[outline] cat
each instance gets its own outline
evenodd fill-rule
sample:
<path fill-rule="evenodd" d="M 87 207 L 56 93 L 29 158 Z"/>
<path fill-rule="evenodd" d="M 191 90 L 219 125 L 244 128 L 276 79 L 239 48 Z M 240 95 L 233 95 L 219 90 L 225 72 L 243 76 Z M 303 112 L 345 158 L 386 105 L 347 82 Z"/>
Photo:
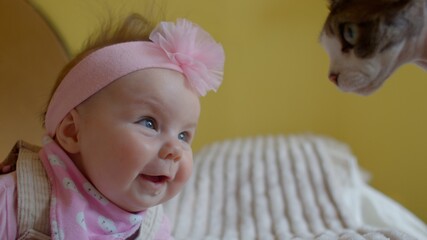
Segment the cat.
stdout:
<path fill-rule="evenodd" d="M 378 90 L 394 71 L 404 64 L 409 63 L 414 63 L 427 71 L 427 0 L 329 0 L 329 13 L 324 23 L 320 36 L 320 43 L 328 54 L 330 62 L 328 78 L 337 85 L 341 91 L 350 92 L 361 95 L 369 95 Z"/>

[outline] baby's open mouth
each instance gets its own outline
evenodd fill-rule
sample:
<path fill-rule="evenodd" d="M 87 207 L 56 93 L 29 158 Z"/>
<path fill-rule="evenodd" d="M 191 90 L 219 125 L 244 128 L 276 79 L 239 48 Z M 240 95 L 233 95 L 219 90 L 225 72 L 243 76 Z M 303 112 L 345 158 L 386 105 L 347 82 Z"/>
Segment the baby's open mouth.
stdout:
<path fill-rule="evenodd" d="M 146 180 L 150 181 L 154 183 L 163 183 L 168 181 L 169 179 L 169 177 L 164 175 L 157 176 L 153 176 L 141 174 L 141 177 Z"/>

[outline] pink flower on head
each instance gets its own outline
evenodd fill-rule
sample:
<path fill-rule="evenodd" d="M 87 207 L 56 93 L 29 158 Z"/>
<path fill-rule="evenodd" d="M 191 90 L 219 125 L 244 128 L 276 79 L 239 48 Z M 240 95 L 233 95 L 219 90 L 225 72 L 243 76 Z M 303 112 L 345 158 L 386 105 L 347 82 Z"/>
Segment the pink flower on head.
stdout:
<path fill-rule="evenodd" d="M 168 22 L 162 22 L 154 29 L 150 35 L 150 40 L 161 48 L 166 53 L 170 60 L 181 68 L 189 84 L 199 95 L 204 96 L 208 91 L 212 90 L 216 91 L 222 82 L 225 57 L 222 45 L 218 43 L 205 31 L 197 25 L 185 19 L 178 19 L 176 23 Z"/>

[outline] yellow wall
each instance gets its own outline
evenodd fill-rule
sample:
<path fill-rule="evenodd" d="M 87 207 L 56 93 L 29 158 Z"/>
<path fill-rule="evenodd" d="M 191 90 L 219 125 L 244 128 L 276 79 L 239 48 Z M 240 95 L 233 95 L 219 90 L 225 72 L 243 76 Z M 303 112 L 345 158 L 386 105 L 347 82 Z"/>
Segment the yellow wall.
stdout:
<path fill-rule="evenodd" d="M 427 88 L 426 73 L 412 66 L 406 66 L 397 72 L 380 91 L 369 97 L 363 97 L 339 92 L 327 79 L 328 58 L 318 42 L 318 35 L 327 14 L 326 1 L 313 0 L 307 1 L 275 0 L 177 0 L 171 1 L 155 1 L 165 3 L 167 20 L 184 17 L 198 23 L 224 45 L 227 57 L 224 83 L 217 94 L 212 93 L 202 100 L 203 108 L 198 135 L 194 147 L 197 151 L 204 144 L 223 139 L 262 134 L 310 132 L 332 136 L 349 144 L 358 158 L 361 166 L 373 174 L 373 186 L 403 204 L 427 222 L 427 176 L 427 143 L 424 139 L 427 134 L 427 96 L 425 92 Z M 83 39 L 96 25 L 97 21 L 108 6 L 118 7 L 122 13 L 132 9 L 142 13 L 145 5 L 133 1 L 33 0 L 55 25 L 73 55 L 77 52 Z"/>
<path fill-rule="evenodd" d="M 36 13 L 30 5 L 23 1 L 0 0 L 0 161 L 2 161 L 18 139 L 24 139 L 35 144 L 40 142 L 43 130 L 40 118 L 42 111 L 48 100 L 50 93 L 50 89 L 59 71 L 68 60 L 65 51 L 55 35 L 40 15 Z"/>

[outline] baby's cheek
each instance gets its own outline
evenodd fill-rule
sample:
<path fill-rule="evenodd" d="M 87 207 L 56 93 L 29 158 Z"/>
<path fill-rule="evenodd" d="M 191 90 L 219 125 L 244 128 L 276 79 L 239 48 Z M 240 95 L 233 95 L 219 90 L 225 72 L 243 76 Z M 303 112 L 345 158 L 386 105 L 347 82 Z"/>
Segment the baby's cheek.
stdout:
<path fill-rule="evenodd" d="M 192 174 L 192 160 L 184 164 L 181 162 L 179 169 L 177 172 L 173 181 L 168 183 L 167 191 L 165 196 L 163 197 L 162 202 L 165 202 L 171 199 L 177 195 L 183 190 L 185 186 Z"/>
<path fill-rule="evenodd" d="M 193 159 L 191 158 L 190 157 L 187 161 L 183 162 L 181 166 L 179 171 L 183 182 L 186 183 L 191 176 L 193 171 Z"/>
<path fill-rule="evenodd" d="M 177 173 L 174 180 L 174 187 L 179 189 L 176 189 L 174 190 L 178 192 L 182 190 L 182 189 L 188 181 L 192 174 L 193 167 L 193 163 L 192 159 L 190 160 L 188 160 L 180 162 L 180 165 Z"/>

